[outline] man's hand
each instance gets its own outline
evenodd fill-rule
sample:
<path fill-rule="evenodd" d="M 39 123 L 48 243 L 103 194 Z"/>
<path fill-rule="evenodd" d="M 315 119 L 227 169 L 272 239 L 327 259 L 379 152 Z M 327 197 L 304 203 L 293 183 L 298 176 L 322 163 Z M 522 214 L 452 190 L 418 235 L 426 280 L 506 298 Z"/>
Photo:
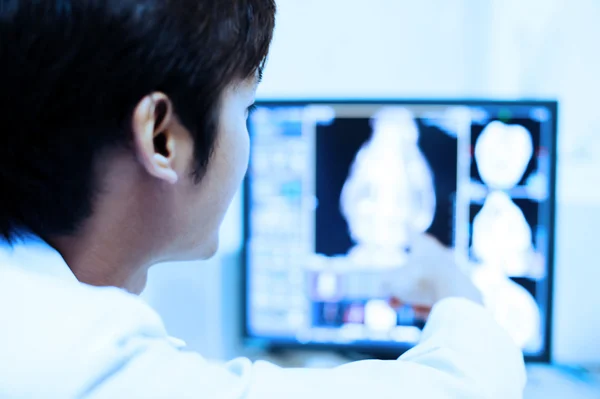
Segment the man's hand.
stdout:
<path fill-rule="evenodd" d="M 453 250 L 446 247 L 430 235 L 420 234 L 413 237 L 409 258 L 406 265 L 395 272 L 391 280 L 387 283 L 386 287 L 392 299 L 392 304 L 407 304 L 412 306 L 418 311 L 424 312 L 432 307 L 436 302 L 449 297 L 462 297 L 480 304 L 483 303 L 481 294 L 467 275 L 459 269 L 456 263 Z"/>

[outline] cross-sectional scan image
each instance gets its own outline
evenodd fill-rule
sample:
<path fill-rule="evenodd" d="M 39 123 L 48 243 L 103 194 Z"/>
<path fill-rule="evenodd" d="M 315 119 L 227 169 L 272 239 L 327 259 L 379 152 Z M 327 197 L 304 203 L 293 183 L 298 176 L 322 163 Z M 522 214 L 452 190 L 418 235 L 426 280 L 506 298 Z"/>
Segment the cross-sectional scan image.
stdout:
<path fill-rule="evenodd" d="M 431 225 L 434 219 L 436 200 L 432 172 L 426 159 L 418 145 L 420 133 L 414 117 L 405 109 L 383 109 L 371 119 L 371 135 L 356 153 L 341 191 L 339 203 L 341 212 L 348 226 L 348 232 L 354 244 L 348 255 L 356 264 L 366 264 L 376 259 L 383 263 L 392 262 L 396 265 L 401 264 L 405 251 L 410 246 L 409 235 L 413 232 L 425 232 Z"/>
<path fill-rule="evenodd" d="M 475 158 L 480 177 L 486 185 L 493 189 L 507 190 L 516 186 L 521 180 L 533 156 L 533 143 L 531 133 L 521 124 L 507 124 L 500 121 L 493 121 L 486 126 L 476 140 L 475 149 Z"/>
<path fill-rule="evenodd" d="M 474 217 L 472 232 L 472 245 L 473 255 L 482 262 L 490 265 L 494 265 L 505 274 L 511 276 L 518 276 L 526 274 L 532 259 L 533 246 L 532 241 L 532 228 L 528 223 L 522 211 L 504 191 L 493 191 L 488 194 L 482 207 Z"/>
<path fill-rule="evenodd" d="M 452 215 L 453 197 L 456 191 L 456 157 L 457 139 L 438 127 L 427 125 L 417 118 L 406 108 L 384 108 L 369 118 L 359 119 L 336 119 L 330 124 L 317 127 L 316 148 L 317 155 L 316 196 L 318 203 L 316 214 L 316 252 L 326 255 L 348 255 L 358 264 L 375 261 L 400 266 L 410 244 L 409 235 L 429 231 L 444 242 L 450 243 L 452 239 Z M 437 147 L 436 143 L 446 143 Z"/>

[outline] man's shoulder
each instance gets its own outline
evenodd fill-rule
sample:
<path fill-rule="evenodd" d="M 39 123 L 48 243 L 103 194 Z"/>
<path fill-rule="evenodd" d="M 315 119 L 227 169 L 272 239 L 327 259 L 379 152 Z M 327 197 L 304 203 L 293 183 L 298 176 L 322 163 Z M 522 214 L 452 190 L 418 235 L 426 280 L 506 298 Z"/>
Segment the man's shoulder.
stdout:
<path fill-rule="evenodd" d="M 60 383 L 63 392 L 75 392 L 108 368 L 112 367 L 127 357 L 131 341 L 150 338 L 168 339 L 161 318 L 140 299 L 119 289 L 93 287 L 8 267 L 0 267 L 0 318 L 2 325 L 0 332 L 0 359 L 12 359 L 0 362 L 0 395 L 10 387 L 18 392 L 32 381 L 39 381 L 41 386 L 55 386 Z"/>
<path fill-rule="evenodd" d="M 131 320 L 162 325 L 160 318 L 142 299 L 121 289 L 113 287 L 95 287 L 80 283 L 68 281 L 53 277 L 14 268 L 0 268 L 0 311 L 5 314 L 19 310 L 28 310 L 41 317 L 43 309 L 51 312 L 54 317 L 72 319 L 76 314 L 81 320 L 98 321 L 107 318 L 112 319 L 134 314 L 138 316 Z M 24 317 L 23 320 L 34 321 L 28 317 Z M 19 311 L 19 316 L 26 316 L 23 312 Z"/>

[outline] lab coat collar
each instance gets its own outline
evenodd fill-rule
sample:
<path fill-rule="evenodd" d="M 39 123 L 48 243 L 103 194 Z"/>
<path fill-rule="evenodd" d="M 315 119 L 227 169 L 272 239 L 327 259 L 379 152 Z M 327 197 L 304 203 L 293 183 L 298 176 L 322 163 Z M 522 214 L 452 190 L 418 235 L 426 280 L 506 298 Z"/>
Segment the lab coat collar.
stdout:
<path fill-rule="evenodd" d="M 58 278 L 65 281 L 72 282 L 78 282 L 76 277 L 58 251 L 53 248 L 41 238 L 31 233 L 23 233 L 11 244 L 4 240 L 0 240 L 0 268 L 5 267 L 15 267 L 26 271 Z"/>
<path fill-rule="evenodd" d="M 14 267 L 25 271 L 44 275 L 71 283 L 79 283 L 76 277 L 59 252 L 38 236 L 31 233 L 21 233 L 18 238 L 14 240 L 12 244 L 0 239 L 0 269 L 8 267 Z M 186 347 L 185 341 L 174 337 L 166 337 L 171 345 L 180 350 Z"/>

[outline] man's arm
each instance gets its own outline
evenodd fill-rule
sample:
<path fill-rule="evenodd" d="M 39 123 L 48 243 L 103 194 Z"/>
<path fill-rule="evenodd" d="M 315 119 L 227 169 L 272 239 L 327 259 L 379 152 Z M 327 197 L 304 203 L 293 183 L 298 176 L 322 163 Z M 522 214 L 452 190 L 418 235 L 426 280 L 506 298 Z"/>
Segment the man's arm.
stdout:
<path fill-rule="evenodd" d="M 356 398 L 410 398 L 415 397 L 438 398 L 521 398 L 525 382 L 523 356 L 507 335 L 480 306 L 463 299 L 450 298 L 439 303 L 434 309 L 423 335 L 422 343 L 396 361 L 367 361 L 357 362 L 333 369 L 283 369 L 264 362 L 252 364 L 246 359 L 237 360 L 223 367 L 209 363 L 197 354 L 178 351 L 164 339 L 132 338 L 125 349 L 130 355 L 110 373 L 91 386 L 83 396 L 94 398 L 134 397 L 165 398 L 272 399 L 289 398 L 307 399 Z"/>
<path fill-rule="evenodd" d="M 282 370 L 266 364 L 255 365 L 254 379 L 251 383 L 248 398 L 302 398 L 321 399 L 337 397 L 350 398 L 411 398 L 415 397 L 430 398 L 521 398 L 526 382 L 524 363 L 522 354 L 508 336 L 482 307 L 463 299 L 451 298 L 441 302 L 434 308 L 420 344 L 396 361 L 370 361 L 356 362 L 331 370 Z"/>

